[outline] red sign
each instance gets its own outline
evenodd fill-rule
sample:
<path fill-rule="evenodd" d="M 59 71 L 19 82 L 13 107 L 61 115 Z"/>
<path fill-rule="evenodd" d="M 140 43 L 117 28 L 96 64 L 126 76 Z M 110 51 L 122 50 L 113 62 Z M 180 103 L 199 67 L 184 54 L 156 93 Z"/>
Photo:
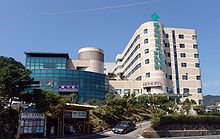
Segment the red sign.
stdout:
<path fill-rule="evenodd" d="M 157 81 L 153 82 L 147 82 L 143 83 L 143 86 L 146 87 L 159 87 L 163 85 L 159 82 Z"/>

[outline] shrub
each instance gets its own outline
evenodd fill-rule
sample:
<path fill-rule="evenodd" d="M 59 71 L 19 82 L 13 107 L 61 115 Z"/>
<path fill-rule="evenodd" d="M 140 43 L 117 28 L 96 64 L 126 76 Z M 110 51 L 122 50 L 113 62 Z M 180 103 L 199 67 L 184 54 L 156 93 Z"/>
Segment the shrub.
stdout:
<path fill-rule="evenodd" d="M 0 138 L 11 138 L 16 134 L 16 130 L 18 125 L 18 111 L 13 108 L 8 108 L 6 109 L 2 109 L 4 110 L 0 111 Z"/>
<path fill-rule="evenodd" d="M 189 125 L 195 125 L 202 124 L 200 125 L 211 124 L 216 125 L 220 124 L 220 117 L 218 116 L 207 115 L 197 116 L 178 115 L 171 115 L 167 116 L 162 116 L 154 117 L 153 121 L 152 122 L 153 127 L 156 128 L 161 126 L 177 124 L 178 125 L 184 125 L 182 124 Z"/>
<path fill-rule="evenodd" d="M 127 106 L 127 101 L 124 99 L 112 99 L 114 100 L 110 100 L 107 104 L 107 106 L 113 107 L 120 106 L 124 108 Z"/>

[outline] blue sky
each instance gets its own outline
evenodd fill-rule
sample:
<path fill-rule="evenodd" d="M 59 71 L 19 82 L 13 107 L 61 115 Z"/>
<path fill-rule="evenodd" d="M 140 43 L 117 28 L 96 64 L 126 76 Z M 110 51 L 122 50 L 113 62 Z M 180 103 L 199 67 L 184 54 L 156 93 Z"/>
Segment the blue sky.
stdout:
<path fill-rule="evenodd" d="M 57 52 L 68 52 L 71 58 L 77 58 L 77 52 L 79 48 L 87 46 L 99 47 L 104 49 L 105 53 L 105 61 L 114 61 L 116 54 L 122 51 L 137 28 L 143 23 L 150 20 L 150 14 L 153 12 L 157 12 L 160 16 L 160 20 L 166 27 L 193 28 L 197 29 L 200 53 L 201 67 L 202 71 L 203 89 L 204 94 L 211 94 L 220 95 L 220 68 L 219 55 L 220 47 L 218 41 L 220 41 L 220 0 L 133 0 L 0 0 L 0 55 L 16 58 L 15 59 L 24 63 L 25 58 L 24 51 Z M 146 2 L 153 2 L 154 3 L 146 3 L 142 5 L 130 6 L 110 9 L 79 12 L 61 13 L 63 11 L 77 11 L 86 9 L 90 9 Z M 60 14 L 58 14 L 47 14 L 57 12 Z"/>

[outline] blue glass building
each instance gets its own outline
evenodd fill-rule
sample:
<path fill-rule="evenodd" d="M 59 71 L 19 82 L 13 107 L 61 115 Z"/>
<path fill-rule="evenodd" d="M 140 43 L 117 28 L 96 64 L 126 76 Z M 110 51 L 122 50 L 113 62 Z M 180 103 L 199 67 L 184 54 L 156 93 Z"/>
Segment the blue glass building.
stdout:
<path fill-rule="evenodd" d="M 70 61 L 69 56 L 67 53 L 41 53 L 29 52 L 25 52 L 26 56 L 26 62 L 25 64 L 26 68 L 31 70 L 32 72 L 31 76 L 34 78 L 34 81 L 39 81 L 40 85 L 40 88 L 46 90 L 51 90 L 56 93 L 59 93 L 63 95 L 68 95 L 72 93 L 78 93 L 79 98 L 79 102 L 85 102 L 90 99 L 97 99 L 99 100 L 104 99 L 106 93 L 108 89 L 107 90 L 106 78 L 105 74 L 94 72 L 85 71 L 81 71 L 76 69 L 72 69 L 68 68 L 68 62 Z"/>

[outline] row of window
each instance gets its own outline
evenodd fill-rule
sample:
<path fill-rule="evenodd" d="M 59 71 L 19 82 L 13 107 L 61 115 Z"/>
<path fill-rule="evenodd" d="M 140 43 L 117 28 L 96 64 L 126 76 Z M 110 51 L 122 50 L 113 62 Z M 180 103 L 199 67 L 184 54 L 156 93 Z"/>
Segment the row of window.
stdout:
<path fill-rule="evenodd" d="M 178 35 L 179 39 L 184 39 L 185 37 L 185 35 L 184 34 L 180 34 Z M 197 36 L 196 35 L 192 35 L 192 40 L 197 40 Z"/>
<path fill-rule="evenodd" d="M 166 56 L 167 57 L 171 57 L 171 56 L 170 52 L 168 52 L 164 51 Z M 183 57 L 181 58 L 186 57 L 186 53 L 180 53 L 180 57 Z M 199 58 L 199 54 L 194 54 L 194 58 Z M 174 56 L 176 56 L 176 53 L 174 53 Z"/>
<path fill-rule="evenodd" d="M 125 54 L 122 59 L 117 60 L 121 62 L 122 62 L 124 58 L 129 52 L 133 46 L 137 41 L 140 37 L 140 35 L 139 36 L 138 34 L 132 43 L 129 47 L 127 51 L 126 50 Z"/>
<path fill-rule="evenodd" d="M 167 67 L 171 67 L 171 62 L 166 62 L 165 60 L 165 64 Z M 187 63 L 181 63 L 181 67 L 187 67 Z M 195 67 L 198 68 L 200 67 L 200 63 L 195 63 Z M 147 59 L 145 60 L 145 64 L 149 64 L 150 62 L 149 61 L 151 60 Z"/>
<path fill-rule="evenodd" d="M 178 37 L 180 39 L 185 39 L 185 35 L 183 34 L 179 34 Z M 197 36 L 196 35 L 192 35 L 192 40 L 197 40 Z M 166 34 L 166 38 L 169 38 L 169 34 Z"/>
<path fill-rule="evenodd" d="M 29 69 L 66 69 L 66 64 L 54 63 L 26 63 L 26 68 Z"/>
<path fill-rule="evenodd" d="M 170 44 L 165 42 L 164 41 L 164 46 L 168 48 L 170 47 Z M 198 45 L 197 44 L 193 44 L 193 48 L 192 46 L 193 49 L 198 49 Z M 185 44 L 179 44 L 180 49 L 181 48 L 185 48 Z"/>
<path fill-rule="evenodd" d="M 187 67 L 187 63 L 181 63 L 181 67 Z M 200 63 L 195 63 L 195 67 L 198 68 L 200 67 Z"/>
<path fill-rule="evenodd" d="M 188 75 L 182 75 L 182 80 L 188 80 Z M 196 80 L 201 80 L 201 76 L 196 76 Z"/>
<path fill-rule="evenodd" d="M 84 71 L 72 70 L 68 70 L 52 69 L 39 69 L 35 70 L 31 70 L 32 72 L 33 73 L 44 74 L 48 73 L 46 74 L 64 74 L 68 76 L 68 75 L 79 76 L 90 76 L 103 78 L 106 76 L 103 74 L 97 73 Z"/>
<path fill-rule="evenodd" d="M 182 75 L 182 80 L 188 80 L 188 75 Z M 170 80 L 172 80 L 172 75 L 167 75 L 166 73 L 166 78 Z M 146 74 L 146 78 L 150 78 L 151 75 L 150 72 L 147 72 Z M 196 76 L 196 80 L 201 80 L 201 76 Z"/>
<path fill-rule="evenodd" d="M 127 95 L 131 93 L 131 89 L 123 89 L 124 94 Z M 140 89 L 133 89 L 133 92 L 132 93 L 136 94 L 136 95 L 140 93 L 142 90 Z M 115 89 L 115 93 L 117 94 L 121 94 L 122 93 L 122 89 Z"/>
<path fill-rule="evenodd" d="M 140 68 L 141 68 L 141 63 L 139 63 L 139 64 L 134 67 L 136 68 L 133 68 L 131 72 L 130 71 L 126 77 L 127 78 L 129 78 L 134 72 Z"/>
<path fill-rule="evenodd" d="M 184 58 L 183 57 L 185 58 L 186 57 L 186 53 L 180 53 L 180 57 Z M 199 58 L 199 54 L 194 54 L 194 58 Z"/>
<path fill-rule="evenodd" d="M 137 60 L 137 59 L 141 57 L 141 56 L 140 52 L 132 61 L 125 69 L 124 72 L 126 72 Z"/>
<path fill-rule="evenodd" d="M 26 63 L 36 63 L 34 62 L 39 63 L 61 63 L 66 64 L 66 58 L 62 58 L 50 57 L 27 57 L 26 59 Z"/>
<path fill-rule="evenodd" d="M 138 44 L 128 57 L 124 63 L 123 63 L 122 67 L 124 67 L 124 66 L 130 59 L 134 54 L 140 47 L 140 44 Z"/>
<path fill-rule="evenodd" d="M 183 94 L 184 94 L 188 95 L 190 93 L 190 89 L 188 88 L 183 88 Z M 197 93 L 202 93 L 202 88 L 197 88 Z"/>
<path fill-rule="evenodd" d="M 180 48 L 185 48 L 185 44 L 179 44 Z M 196 49 L 198 49 L 198 45 L 194 44 L 193 43 L 193 48 Z"/>
<path fill-rule="evenodd" d="M 184 39 L 185 37 L 185 35 L 183 34 L 179 34 L 178 37 L 180 39 Z M 192 40 L 197 40 L 197 36 L 196 35 L 192 35 Z M 169 34 L 166 34 L 163 30 L 164 37 L 169 38 Z M 148 29 L 144 29 L 143 33 L 146 34 L 148 33 Z"/>

